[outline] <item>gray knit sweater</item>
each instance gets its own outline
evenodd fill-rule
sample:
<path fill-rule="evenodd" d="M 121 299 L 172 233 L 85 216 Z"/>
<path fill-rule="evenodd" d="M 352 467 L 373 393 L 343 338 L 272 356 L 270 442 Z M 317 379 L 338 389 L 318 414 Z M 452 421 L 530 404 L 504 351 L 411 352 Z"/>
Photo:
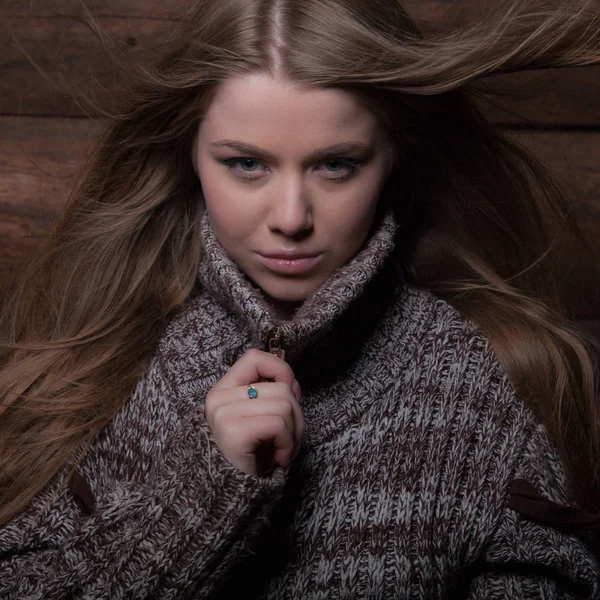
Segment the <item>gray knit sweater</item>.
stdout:
<path fill-rule="evenodd" d="M 562 466 L 543 428 L 515 394 L 484 336 L 445 302 L 403 283 L 393 261 L 394 219 L 387 214 L 359 254 L 335 274 L 305 302 L 291 321 L 278 323 L 258 290 L 240 273 L 214 237 L 208 218 L 204 217 L 204 255 L 195 292 L 165 330 L 146 373 L 128 402 L 98 437 L 68 488 L 53 481 L 26 511 L 0 530 L 0 599 L 240 598 L 265 600 L 479 598 L 600 598 L 600 572 L 585 537 L 527 511 L 527 506 L 556 507 L 568 499 Z M 269 478 L 243 474 L 225 460 L 204 418 L 204 396 L 242 354 L 252 347 L 265 348 L 277 328 L 288 359 L 302 387 L 306 431 L 301 450 L 288 471 L 278 468 Z"/>

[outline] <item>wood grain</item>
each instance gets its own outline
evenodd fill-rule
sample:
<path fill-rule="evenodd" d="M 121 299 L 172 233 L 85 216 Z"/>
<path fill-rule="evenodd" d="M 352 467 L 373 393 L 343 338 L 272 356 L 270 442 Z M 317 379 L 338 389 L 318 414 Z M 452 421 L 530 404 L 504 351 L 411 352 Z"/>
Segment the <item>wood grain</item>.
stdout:
<path fill-rule="evenodd" d="M 117 17 L 151 19 L 180 19 L 185 17 L 191 7 L 195 4 L 194 0 L 162 0 L 151 2 L 143 0 L 0 0 L 0 18 L 54 17 L 67 15 L 77 17 L 92 15 L 96 17 Z M 410 16 L 426 33 L 444 32 L 454 28 L 461 27 L 486 13 L 498 0 L 403 0 L 402 4 Z"/>
<path fill-rule="evenodd" d="M 77 17 L 82 17 L 89 13 L 97 17 L 114 17 L 171 19 L 180 17 L 191 4 L 190 0 L 160 0 L 156 1 L 140 0 L 6 0 L 0 0 L 0 17 L 14 17 L 18 18 L 41 17 L 55 17 L 65 15 Z"/>
<path fill-rule="evenodd" d="M 194 4 L 193 0 L 161 0 L 157 2 L 148 2 L 144 0 L 89 0 L 85 2 L 78 0 L 0 0 L 0 17 L 52 17 L 67 15 L 80 17 L 89 14 L 99 17 L 119 17 L 181 19 Z M 490 5 L 497 0 L 404 0 L 402 3 L 409 14 L 424 30 L 431 32 L 444 31 L 454 27 L 459 27 L 471 21 L 476 17 L 483 14 Z"/>
<path fill-rule="evenodd" d="M 578 318 L 600 318 L 600 131 L 580 131 L 575 132 L 514 132 L 509 134 L 531 151 L 559 180 L 570 195 L 573 205 L 573 213 L 587 242 L 590 247 L 589 251 L 574 244 L 562 245 L 557 258 L 557 265 L 566 303 Z"/>
<path fill-rule="evenodd" d="M 84 95 L 96 99 L 103 93 L 116 94 L 123 83 L 106 57 L 101 42 L 85 24 L 74 20 L 37 18 L 33 19 L 13 19 L 0 28 L 0 110 L 1 114 L 22 115 L 82 116 L 87 112 L 79 106 L 77 99 Z M 150 47 L 166 36 L 170 30 L 162 20 L 102 19 L 101 26 L 104 35 L 115 48 L 122 60 L 131 60 L 139 46 Z"/>
<path fill-rule="evenodd" d="M 75 116 L 85 114 L 73 97 L 85 93 L 94 98 L 102 89 L 118 93 L 119 83 L 104 57 L 101 44 L 86 25 L 75 20 L 87 16 L 79 0 L 53 0 L 47 3 L 40 0 L 2 0 L 0 7 L 0 114 L 49 115 Z M 489 86 L 503 95 L 497 99 L 498 107 L 488 109 L 488 115 L 497 123 L 508 125 L 536 124 L 574 126 L 600 126 L 600 67 L 587 67 L 581 69 L 551 70 L 489 78 Z M 88 4 L 106 38 L 113 41 L 124 60 L 135 58 L 137 49 L 151 47 L 167 37 L 175 25 L 178 15 L 184 14 L 191 3 L 174 0 L 150 3 L 139 0 L 95 0 Z M 446 30 L 470 21 L 494 0 L 429 0 L 425 1 L 411 0 L 405 3 L 410 14 L 428 31 Z M 31 64 L 30 58 L 40 67 L 46 78 Z"/>
<path fill-rule="evenodd" d="M 101 123 L 82 119 L 0 118 L 0 289 L 7 286 L 9 275 L 18 268 L 20 260 L 26 259 L 45 236 L 53 223 L 62 211 L 78 168 L 85 156 L 89 145 L 101 129 Z"/>
<path fill-rule="evenodd" d="M 0 281 L 5 280 L 18 263 L 18 259 L 29 254 L 62 210 L 78 166 L 84 158 L 87 150 L 102 127 L 102 122 L 81 119 L 4 117 L 0 119 Z M 574 210 L 592 251 L 586 255 L 579 249 L 565 247 L 559 266 L 567 303 L 577 318 L 600 319 L 600 279 L 598 271 L 600 252 L 600 132 L 579 131 L 575 132 L 521 132 L 509 134 L 535 152 L 562 180 L 574 197 Z"/>
<path fill-rule="evenodd" d="M 495 76 L 478 83 L 479 87 L 488 91 L 488 100 L 485 104 L 484 114 L 494 123 L 505 126 L 600 127 L 600 66 L 572 69 L 552 69 Z"/>

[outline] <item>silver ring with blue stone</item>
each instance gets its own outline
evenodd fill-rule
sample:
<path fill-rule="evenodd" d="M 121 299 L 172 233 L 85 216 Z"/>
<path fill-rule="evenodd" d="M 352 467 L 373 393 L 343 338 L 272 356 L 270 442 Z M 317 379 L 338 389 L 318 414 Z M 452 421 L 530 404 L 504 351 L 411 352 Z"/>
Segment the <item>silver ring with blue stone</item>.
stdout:
<path fill-rule="evenodd" d="M 248 384 L 247 391 L 249 399 L 254 399 L 258 397 L 258 393 L 257 389 L 253 386 Z"/>

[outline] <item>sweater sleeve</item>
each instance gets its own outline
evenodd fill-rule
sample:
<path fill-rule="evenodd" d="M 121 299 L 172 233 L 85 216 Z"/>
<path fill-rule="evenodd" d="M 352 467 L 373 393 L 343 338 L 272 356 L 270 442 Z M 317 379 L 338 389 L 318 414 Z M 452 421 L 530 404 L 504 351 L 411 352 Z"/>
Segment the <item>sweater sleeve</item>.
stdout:
<path fill-rule="evenodd" d="M 468 597 L 474 600 L 535 599 L 545 600 L 600 599 L 600 571 L 597 557 L 592 549 L 591 538 L 585 530 L 576 531 L 571 527 L 566 527 L 565 516 L 573 522 L 589 523 L 589 514 L 568 507 L 565 478 L 559 458 L 542 425 L 537 425 L 530 436 L 518 461 L 513 482 L 509 489 L 498 525 L 484 551 L 482 559 L 472 566 Z M 534 491 L 538 501 L 534 508 L 528 508 L 515 497 L 515 490 L 519 487 Z"/>
<path fill-rule="evenodd" d="M 229 463 L 222 454 L 204 418 L 203 405 L 180 424 L 162 453 L 162 459 L 145 482 L 118 481 L 100 490 L 92 515 L 84 516 L 63 486 L 53 485 L 51 490 L 42 494 L 18 517 L 0 529 L 0 600 L 51 600 L 83 598 L 129 599 L 207 597 L 231 567 L 251 551 L 249 542 L 268 522 L 270 510 L 282 495 L 285 479 L 285 471 L 279 467 L 270 479 L 243 474 Z"/>

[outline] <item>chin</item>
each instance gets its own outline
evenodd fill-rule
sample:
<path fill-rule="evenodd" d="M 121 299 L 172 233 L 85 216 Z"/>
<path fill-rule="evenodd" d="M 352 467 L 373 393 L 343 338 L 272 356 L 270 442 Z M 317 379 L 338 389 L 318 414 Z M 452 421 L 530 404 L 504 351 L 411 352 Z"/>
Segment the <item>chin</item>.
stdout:
<path fill-rule="evenodd" d="M 266 295 L 275 301 L 289 303 L 301 303 L 318 288 L 320 284 L 290 280 L 286 280 L 276 285 L 268 285 L 265 281 L 265 285 L 261 285 L 260 282 L 256 282 Z"/>

